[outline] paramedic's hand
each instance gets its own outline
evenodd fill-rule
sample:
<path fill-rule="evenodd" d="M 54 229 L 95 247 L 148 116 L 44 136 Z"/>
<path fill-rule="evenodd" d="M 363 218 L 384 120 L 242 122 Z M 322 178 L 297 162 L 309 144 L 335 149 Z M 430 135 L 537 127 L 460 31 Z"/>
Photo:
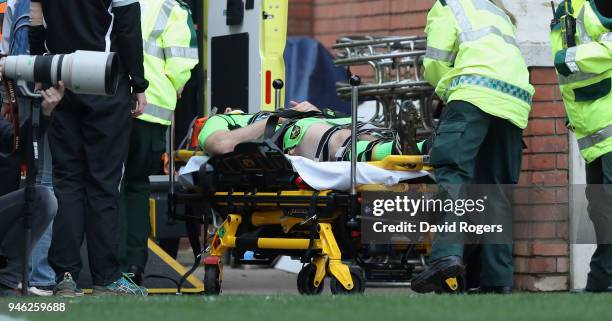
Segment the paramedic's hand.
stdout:
<path fill-rule="evenodd" d="M 184 92 L 184 87 L 182 87 L 178 89 L 177 92 L 177 97 L 179 100 L 182 96 L 183 90 Z"/>
<path fill-rule="evenodd" d="M 137 117 L 141 116 L 144 112 L 145 107 L 147 104 L 145 93 L 134 93 L 132 96 L 132 101 L 133 103 L 131 111 L 132 117 L 136 118 Z"/>
<path fill-rule="evenodd" d="M 42 113 L 46 116 L 50 116 L 55 107 L 56 107 L 63 98 L 65 90 L 64 82 L 60 81 L 58 85 L 49 88 L 45 90 L 41 90 L 38 92 L 42 95 L 43 99 L 41 104 L 42 108 Z"/>
<path fill-rule="evenodd" d="M 321 111 L 315 106 L 307 101 L 299 103 L 294 101 L 290 101 L 291 109 L 301 112 L 317 111 Z"/>

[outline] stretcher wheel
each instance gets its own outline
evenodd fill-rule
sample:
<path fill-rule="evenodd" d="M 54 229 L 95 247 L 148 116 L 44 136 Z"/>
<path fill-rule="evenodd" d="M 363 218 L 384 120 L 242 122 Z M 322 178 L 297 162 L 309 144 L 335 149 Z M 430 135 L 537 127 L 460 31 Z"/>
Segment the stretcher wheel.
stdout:
<path fill-rule="evenodd" d="M 323 279 L 318 286 L 315 286 L 313 282 L 317 269 L 314 264 L 309 264 L 300 270 L 297 279 L 297 285 L 299 293 L 305 295 L 317 295 L 323 292 L 324 287 L 324 283 Z"/>
<path fill-rule="evenodd" d="M 205 294 L 208 295 L 219 295 L 221 291 L 221 287 L 220 272 L 219 266 L 215 265 L 206 265 L 205 268 L 204 278 Z"/>
<path fill-rule="evenodd" d="M 347 290 L 340 281 L 339 281 L 334 277 L 331 278 L 330 287 L 331 292 L 335 295 L 346 294 L 362 294 L 365 290 L 365 284 L 366 282 L 365 277 L 362 271 L 359 267 L 351 267 L 350 272 L 353 282 L 353 287 L 351 290 Z"/>

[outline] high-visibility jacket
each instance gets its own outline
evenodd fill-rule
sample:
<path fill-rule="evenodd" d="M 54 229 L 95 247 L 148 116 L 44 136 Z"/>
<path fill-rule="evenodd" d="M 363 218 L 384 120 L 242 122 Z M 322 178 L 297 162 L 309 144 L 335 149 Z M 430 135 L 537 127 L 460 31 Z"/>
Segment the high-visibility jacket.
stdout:
<path fill-rule="evenodd" d="M 488 114 L 505 119 L 522 128 L 526 128 L 531 107 L 532 97 L 535 91 L 529 82 L 529 72 L 516 40 L 515 28 L 510 19 L 503 11 L 488 0 L 438 0 L 428 14 L 426 31 L 427 35 L 427 51 L 424 63 L 426 80 L 436 88 L 436 93 L 445 101 L 463 100 L 475 105 Z"/>
<path fill-rule="evenodd" d="M 6 14 L 6 10 L 7 6 L 6 0 L 0 0 L 0 23 L 2 23 L 4 19 L 4 15 Z M 2 38 L 2 30 L 0 30 L 0 38 Z"/>
<path fill-rule="evenodd" d="M 590 163 L 601 156 L 612 151 L 612 97 L 611 93 L 612 83 L 612 19 L 604 17 L 598 10 L 594 1 L 574 0 L 569 7 L 569 13 L 577 19 L 576 36 L 575 34 L 576 46 L 571 48 L 563 48 L 563 39 L 561 23 L 552 24 L 551 44 L 563 99 L 571 127 L 577 139 L 581 154 L 586 161 Z M 565 14 L 565 6 L 563 2 L 557 11 L 557 19 Z"/>
<path fill-rule="evenodd" d="M 190 12 L 185 4 L 176 0 L 139 0 L 142 12 L 142 25 L 145 78 L 149 81 L 149 86 L 145 93 L 147 100 L 144 114 L 137 118 L 145 121 L 165 125 L 170 125 L 173 114 L 177 101 L 177 91 L 185 85 L 191 76 L 191 71 L 198 62 L 197 40 Z"/>

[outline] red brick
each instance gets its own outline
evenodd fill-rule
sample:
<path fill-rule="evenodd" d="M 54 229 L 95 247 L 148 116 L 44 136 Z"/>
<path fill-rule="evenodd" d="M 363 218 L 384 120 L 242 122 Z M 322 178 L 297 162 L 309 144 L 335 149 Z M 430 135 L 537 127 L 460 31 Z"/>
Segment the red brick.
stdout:
<path fill-rule="evenodd" d="M 544 188 L 546 187 L 536 188 L 532 187 L 530 188 L 519 189 L 517 188 L 513 190 L 513 200 L 515 204 L 556 204 L 557 194 L 555 188 Z"/>
<path fill-rule="evenodd" d="M 428 11 L 432 7 L 435 2 L 434 0 L 391 0 L 391 8 L 393 13 L 415 12 L 418 11 Z"/>
<path fill-rule="evenodd" d="M 530 273 L 529 260 L 531 259 L 524 257 L 517 257 L 513 259 L 514 271 L 516 273 Z"/>
<path fill-rule="evenodd" d="M 532 239 L 552 239 L 556 237 L 556 224 L 553 222 L 539 222 L 537 223 L 531 223 L 530 227 L 531 235 Z"/>
<path fill-rule="evenodd" d="M 412 13 L 400 15 L 391 15 L 390 26 L 391 30 L 407 28 L 424 28 L 427 20 L 427 15 L 425 11 L 420 13 Z"/>
<path fill-rule="evenodd" d="M 531 242 L 525 241 L 515 241 L 513 245 L 513 254 L 516 256 L 531 256 L 532 254 L 530 243 Z"/>
<path fill-rule="evenodd" d="M 565 118 L 561 118 L 563 119 L 557 119 L 555 120 L 556 124 L 555 127 L 555 132 L 560 135 L 564 135 L 568 133 L 568 129 L 566 124 L 567 122 Z"/>
<path fill-rule="evenodd" d="M 568 183 L 568 173 L 565 171 L 551 171 L 545 172 L 540 171 L 532 173 L 532 182 L 534 185 L 551 186 L 566 186 Z"/>
<path fill-rule="evenodd" d="M 523 165 L 522 171 L 519 177 L 518 187 L 528 187 L 532 185 L 531 180 L 531 175 L 532 173 L 533 172 L 527 171 L 525 171 L 529 169 L 524 166 L 526 165 Z"/>
<path fill-rule="evenodd" d="M 537 242 L 537 241 L 532 244 L 532 251 L 534 255 L 541 256 L 568 256 L 568 244 L 560 242 Z"/>
<path fill-rule="evenodd" d="M 566 222 L 559 222 L 555 223 L 556 227 L 556 238 L 560 239 L 565 240 L 567 241 L 569 237 L 569 224 L 566 220 Z"/>
<path fill-rule="evenodd" d="M 526 155 L 529 163 L 529 169 L 534 170 L 551 170 L 556 169 L 556 158 L 557 158 L 555 154 L 537 154 L 533 155 Z"/>
<path fill-rule="evenodd" d="M 562 100 L 560 91 L 558 85 L 535 85 L 536 91 L 533 100 L 534 102 L 551 101 L 560 101 Z"/>
<path fill-rule="evenodd" d="M 567 204 L 548 204 L 546 205 L 515 205 L 513 208 L 514 220 L 518 222 L 532 222 L 555 221 L 567 220 L 569 213 L 569 209 Z"/>
<path fill-rule="evenodd" d="M 353 3 L 347 2 L 342 2 L 315 6 L 313 11 L 315 21 L 319 21 L 325 19 L 333 19 L 341 17 L 359 17 L 379 15 L 389 15 L 390 11 L 390 6 L 388 0 L 372 0 L 365 2 L 357 2 Z"/>
<path fill-rule="evenodd" d="M 557 189 L 556 195 L 556 199 L 557 203 L 568 203 L 569 201 L 569 187 L 567 186 L 563 187 L 561 187 Z"/>
<path fill-rule="evenodd" d="M 528 147 L 527 153 L 566 153 L 568 150 L 568 136 L 536 136 L 532 137 L 529 137 L 525 140 Z"/>
<path fill-rule="evenodd" d="M 529 204 L 529 189 L 527 188 L 518 188 L 518 187 L 513 189 L 512 193 L 513 197 L 512 197 L 514 205 L 515 204 Z M 530 173 L 522 173 L 525 174 L 521 176 L 527 176 L 527 174 L 532 174 Z"/>
<path fill-rule="evenodd" d="M 530 68 L 530 80 L 531 84 L 537 85 L 548 84 L 558 84 L 558 79 L 555 70 L 552 68 Z"/>
<path fill-rule="evenodd" d="M 556 161 L 556 165 L 558 169 L 569 169 L 569 165 L 568 156 L 567 154 L 557 154 L 556 156 L 557 160 Z"/>
<path fill-rule="evenodd" d="M 549 117 L 557 118 L 566 117 L 566 114 L 564 106 L 562 102 L 558 101 L 559 102 L 535 102 L 532 106 L 530 116 L 538 118 L 551 118 Z"/>
<path fill-rule="evenodd" d="M 568 273 L 569 271 L 569 259 L 566 257 L 561 257 L 557 258 L 557 272 L 560 273 Z"/>
<path fill-rule="evenodd" d="M 528 128 L 524 131 L 524 135 L 530 136 L 539 135 L 554 135 L 556 132 L 556 119 L 531 119 L 528 123 Z"/>
<path fill-rule="evenodd" d="M 557 268 L 556 263 L 556 258 L 549 258 L 538 257 L 534 258 L 530 258 L 528 264 L 528 273 L 552 273 L 556 272 Z"/>
<path fill-rule="evenodd" d="M 534 286 L 536 279 L 534 276 L 530 275 L 516 275 L 514 278 L 514 287 L 519 290 L 530 291 L 535 291 L 535 286 Z"/>
<path fill-rule="evenodd" d="M 553 222 L 536 222 L 524 223 L 515 223 L 513 226 L 513 235 L 515 239 L 520 240 L 549 240 L 556 239 L 556 224 Z"/>

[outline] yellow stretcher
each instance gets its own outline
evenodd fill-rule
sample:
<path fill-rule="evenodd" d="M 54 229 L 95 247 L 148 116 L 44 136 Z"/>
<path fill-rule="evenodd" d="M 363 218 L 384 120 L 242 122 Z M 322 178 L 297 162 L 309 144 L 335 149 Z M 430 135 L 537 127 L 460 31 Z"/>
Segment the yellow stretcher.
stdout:
<path fill-rule="evenodd" d="M 205 268 L 205 292 L 212 295 L 221 293 L 223 269 L 222 258 L 226 252 L 231 251 L 238 257 L 246 251 L 253 251 L 261 257 L 284 255 L 301 258 L 304 265 L 297 278 L 298 291 L 303 294 L 321 294 L 325 277 L 329 276 L 331 280 L 330 288 L 333 294 L 364 292 L 367 274 L 384 275 L 385 269 L 370 269 L 361 256 L 363 249 L 360 241 L 359 214 L 360 209 L 349 193 L 330 190 L 316 192 L 305 185 L 281 152 L 265 143 L 252 142 L 238 145 L 233 153 L 213 157 L 208 163 L 215 169 L 211 172 L 201 169 L 196 180 L 205 202 L 225 219 L 216 230 L 209 243 L 209 254 L 203 261 Z M 390 156 L 382 161 L 369 164 L 390 170 L 417 171 L 428 168 L 425 156 Z M 426 245 L 415 245 L 410 250 L 414 258 L 395 267 L 397 273 L 399 269 L 405 273 L 416 271 L 423 265 L 428 249 Z M 372 185 L 361 185 L 357 191 L 406 191 L 409 184 L 402 183 L 394 186 Z M 176 153 L 175 158 L 184 161 L 195 154 L 185 151 Z M 398 246 L 395 251 L 407 251 L 405 247 Z M 351 260 L 358 263 L 350 266 L 346 262 Z M 388 261 L 386 267 L 392 267 Z"/>

